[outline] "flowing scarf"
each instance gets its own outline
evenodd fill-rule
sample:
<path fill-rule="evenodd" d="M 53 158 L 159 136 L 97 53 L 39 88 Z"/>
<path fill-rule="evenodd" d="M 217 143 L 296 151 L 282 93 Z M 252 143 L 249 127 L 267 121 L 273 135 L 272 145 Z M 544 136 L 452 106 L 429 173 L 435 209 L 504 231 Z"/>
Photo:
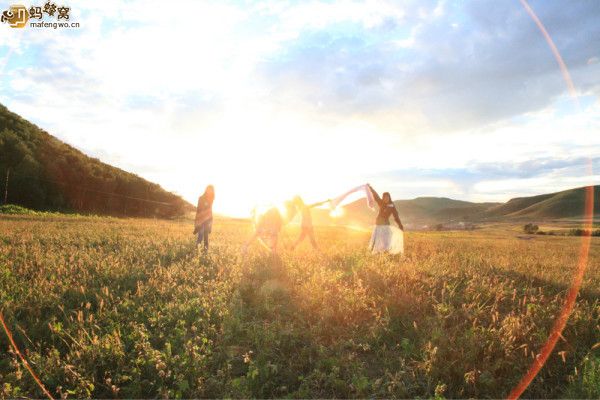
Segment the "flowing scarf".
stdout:
<path fill-rule="evenodd" d="M 352 189 L 340 196 L 331 200 L 331 205 L 332 209 L 336 209 L 347 197 L 355 193 L 359 192 L 363 192 L 366 198 L 368 207 L 374 210 L 375 206 L 375 202 L 372 194 L 367 184 L 358 186 Z"/>

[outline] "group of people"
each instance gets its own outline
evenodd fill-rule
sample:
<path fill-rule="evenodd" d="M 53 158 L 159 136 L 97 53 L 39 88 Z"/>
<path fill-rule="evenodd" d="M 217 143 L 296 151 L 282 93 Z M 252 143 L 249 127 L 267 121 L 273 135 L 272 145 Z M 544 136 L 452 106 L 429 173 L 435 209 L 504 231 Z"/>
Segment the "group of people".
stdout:
<path fill-rule="evenodd" d="M 244 246 L 245 252 L 253 242 L 258 241 L 273 253 L 277 252 L 280 234 L 285 224 L 290 221 L 299 213 L 301 217 L 301 223 L 300 234 L 291 247 L 293 251 L 301 242 L 308 238 L 313 248 L 318 251 L 312 219 L 311 209 L 328 203 L 333 203 L 331 199 L 312 204 L 306 204 L 300 196 L 296 196 L 295 198 L 285 203 L 285 218 L 277 207 L 270 208 L 263 213 L 254 216 L 254 232 Z M 403 234 L 404 229 L 396 208 L 389 192 L 385 192 L 381 197 L 368 183 L 366 187 L 368 199 L 372 198 L 378 209 L 375 225 L 369 244 L 369 248 L 373 253 L 388 252 L 394 254 L 404 253 Z M 212 230 L 213 215 L 212 208 L 215 196 L 215 191 L 213 185 L 208 185 L 198 200 L 195 221 L 194 233 L 197 238 L 196 244 L 203 246 L 204 251 L 208 251 L 209 243 L 209 236 Z M 390 218 L 393 218 L 398 227 L 390 225 Z"/>

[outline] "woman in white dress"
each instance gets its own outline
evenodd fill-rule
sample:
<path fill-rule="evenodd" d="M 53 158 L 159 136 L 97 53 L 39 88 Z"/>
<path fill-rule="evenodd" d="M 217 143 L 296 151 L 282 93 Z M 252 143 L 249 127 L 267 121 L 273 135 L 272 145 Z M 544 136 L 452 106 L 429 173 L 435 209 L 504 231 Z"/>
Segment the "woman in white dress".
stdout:
<path fill-rule="evenodd" d="M 374 253 L 387 252 L 393 254 L 402 254 L 404 250 L 403 226 L 389 192 L 385 192 L 382 197 L 369 185 L 367 186 L 373 195 L 375 201 L 379 207 L 379 211 L 376 220 L 376 225 L 371 237 L 369 245 L 369 249 Z M 389 220 L 392 215 L 399 228 L 390 225 Z"/>

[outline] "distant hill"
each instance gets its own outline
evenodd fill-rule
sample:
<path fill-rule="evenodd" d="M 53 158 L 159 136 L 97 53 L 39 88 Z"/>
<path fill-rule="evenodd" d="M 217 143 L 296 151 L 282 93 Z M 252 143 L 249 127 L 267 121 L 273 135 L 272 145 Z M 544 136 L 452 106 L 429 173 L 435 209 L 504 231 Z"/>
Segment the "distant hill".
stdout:
<path fill-rule="evenodd" d="M 80 151 L 62 142 L 36 126 L 0 105 L 0 186 L 1 190 L 0 203 L 4 201 L 5 193 L 5 184 L 8 174 L 8 203 L 16 204 L 37 210 L 74 211 L 72 212 L 124 216 L 163 217 L 172 217 L 181 215 L 194 207 L 178 196 L 168 192 L 159 186 L 131 173 L 119 169 L 87 156 Z"/>
<path fill-rule="evenodd" d="M 505 203 L 476 203 L 445 198 L 429 197 L 420 197 L 409 200 L 396 200 L 395 203 L 403 223 L 407 226 L 413 228 L 419 228 L 433 224 L 444 223 L 527 220 L 547 220 L 567 218 L 579 218 L 584 217 L 585 187 L 565 191 L 528 197 L 514 198 Z M 315 210 L 315 222 L 323 224 L 336 224 L 364 226 L 374 224 L 376 212 L 369 209 L 364 198 L 344 206 L 344 214 L 338 218 L 331 218 L 327 210 Z M 594 207 L 596 215 L 600 214 L 600 186 L 594 186 Z"/>
<path fill-rule="evenodd" d="M 540 195 L 529 197 L 514 198 L 503 204 L 501 204 L 489 210 L 488 211 L 488 216 L 506 216 L 518 212 L 547 199 L 551 198 L 555 194 L 543 194 L 545 195 Z"/>
<path fill-rule="evenodd" d="M 505 217 L 516 218 L 546 219 L 569 218 L 576 218 L 584 216 L 585 192 L 586 188 L 582 187 L 559 192 L 526 198 L 522 198 L 512 199 L 504 205 L 508 207 L 501 210 Z M 594 209 L 596 214 L 600 214 L 600 186 L 594 186 Z M 500 210 L 492 210 L 493 213 Z"/>
<path fill-rule="evenodd" d="M 395 201 L 396 206 L 400 214 L 405 216 L 407 223 L 448 221 L 456 219 L 461 220 L 469 220 L 475 215 L 479 214 L 486 211 L 490 208 L 498 205 L 498 203 L 477 203 L 451 199 L 447 198 L 425 197 L 419 197 L 411 200 L 401 200 Z"/>
<path fill-rule="evenodd" d="M 476 203 L 446 198 L 430 197 L 419 197 L 411 200 L 398 200 L 394 202 L 404 225 L 411 227 L 419 227 L 436 223 L 455 221 L 469 221 L 495 207 L 501 203 Z M 315 210 L 315 220 L 322 224 L 363 225 L 370 225 L 374 223 L 376 212 L 368 208 L 365 199 L 360 199 L 343 207 L 344 211 L 342 216 L 338 218 L 331 218 L 326 210 Z"/>

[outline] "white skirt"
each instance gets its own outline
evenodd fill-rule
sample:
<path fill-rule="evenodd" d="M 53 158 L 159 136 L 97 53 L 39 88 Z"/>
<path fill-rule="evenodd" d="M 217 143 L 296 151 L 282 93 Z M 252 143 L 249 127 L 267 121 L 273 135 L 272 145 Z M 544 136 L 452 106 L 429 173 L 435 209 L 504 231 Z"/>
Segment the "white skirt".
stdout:
<path fill-rule="evenodd" d="M 369 244 L 369 249 L 374 253 L 387 252 L 393 254 L 402 254 L 404 251 L 404 238 L 403 231 L 398 228 L 398 227 L 390 225 L 376 225 L 373 231 Z"/>

